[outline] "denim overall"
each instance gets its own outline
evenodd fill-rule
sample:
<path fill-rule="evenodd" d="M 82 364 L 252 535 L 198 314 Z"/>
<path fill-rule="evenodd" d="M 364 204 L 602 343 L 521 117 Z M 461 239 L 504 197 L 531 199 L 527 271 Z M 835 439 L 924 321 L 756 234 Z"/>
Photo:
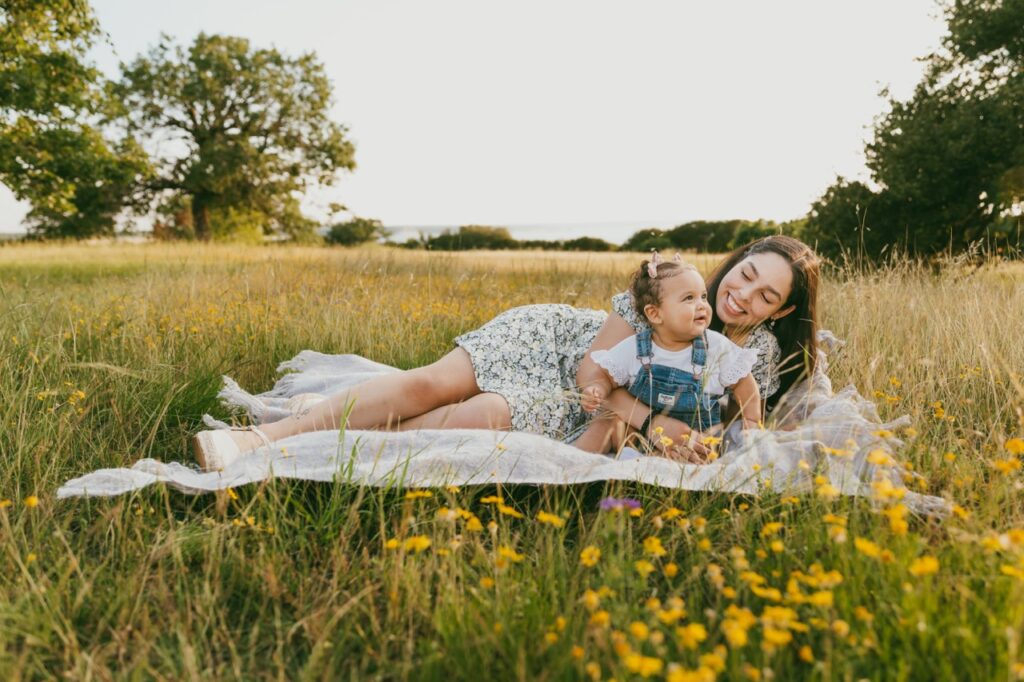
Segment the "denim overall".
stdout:
<path fill-rule="evenodd" d="M 666 365 L 652 364 L 652 342 L 650 329 L 636 335 L 637 355 L 643 366 L 628 388 L 629 393 L 646 403 L 656 412 L 679 420 L 700 431 L 721 422 L 719 399 L 704 392 L 702 379 L 707 357 L 707 346 L 704 335 L 693 340 L 692 347 L 693 373 Z"/>

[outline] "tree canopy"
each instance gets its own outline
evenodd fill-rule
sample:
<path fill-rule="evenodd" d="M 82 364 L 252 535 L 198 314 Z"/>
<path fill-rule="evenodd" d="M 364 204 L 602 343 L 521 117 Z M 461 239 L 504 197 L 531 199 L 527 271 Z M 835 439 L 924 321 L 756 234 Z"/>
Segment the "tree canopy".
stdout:
<path fill-rule="evenodd" d="M 19 199 L 27 200 L 33 205 L 27 220 L 33 229 L 48 234 L 85 236 L 113 232 L 115 215 L 128 203 L 137 179 L 146 173 L 146 160 L 140 149 L 129 140 L 109 141 L 100 130 L 105 99 L 98 72 L 84 57 L 99 35 L 99 26 L 87 3 L 80 0 L 3 0 L 0 4 L 0 178 Z"/>
<path fill-rule="evenodd" d="M 314 225 L 300 214 L 297 195 L 314 184 L 332 185 L 339 171 L 355 169 L 354 147 L 346 137 L 347 128 L 330 120 L 331 85 L 322 65 L 312 53 L 290 59 L 273 49 L 254 49 L 245 38 L 200 34 L 188 49 L 173 45 L 166 37 L 146 55 L 125 66 L 122 79 L 111 87 L 129 134 L 161 143 L 151 150 L 156 171 L 147 188 L 155 198 L 184 198 L 189 202 L 195 234 L 200 239 L 211 238 L 211 216 L 216 210 L 244 208 L 265 215 L 268 229 L 294 234 L 311 230 Z"/>
<path fill-rule="evenodd" d="M 1021 203 L 1024 192 L 1024 0 L 956 0 L 945 7 L 949 31 L 943 42 L 943 49 L 928 57 L 926 74 L 906 102 L 889 98 L 889 111 L 875 122 L 873 138 L 866 146 L 867 164 L 877 189 L 841 178 L 813 205 L 807 234 L 818 240 L 820 249 L 835 253 L 845 249 L 862 249 L 866 255 L 876 256 L 893 243 L 912 253 L 928 254 L 950 247 L 959 251 L 975 240 L 1005 232 L 1011 212 Z"/>

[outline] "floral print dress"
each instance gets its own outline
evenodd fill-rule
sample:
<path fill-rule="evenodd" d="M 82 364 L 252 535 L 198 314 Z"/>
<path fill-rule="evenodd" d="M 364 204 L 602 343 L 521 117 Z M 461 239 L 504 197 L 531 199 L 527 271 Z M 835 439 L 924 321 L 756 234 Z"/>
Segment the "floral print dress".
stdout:
<path fill-rule="evenodd" d="M 509 404 L 512 430 L 538 433 L 554 438 L 572 440 L 583 431 L 588 417 L 581 409 L 575 377 L 581 361 L 607 318 L 605 311 L 578 308 L 560 304 L 539 304 L 518 307 L 505 311 L 481 327 L 455 338 L 455 344 L 469 352 L 480 391 L 500 394 Z M 776 369 L 782 352 L 775 338 L 762 324 L 749 334 L 743 347 L 760 351 L 752 372 L 764 399 L 778 390 L 779 381 Z M 629 291 L 612 297 L 612 309 L 638 332 L 646 328 L 646 322 L 636 314 Z"/>

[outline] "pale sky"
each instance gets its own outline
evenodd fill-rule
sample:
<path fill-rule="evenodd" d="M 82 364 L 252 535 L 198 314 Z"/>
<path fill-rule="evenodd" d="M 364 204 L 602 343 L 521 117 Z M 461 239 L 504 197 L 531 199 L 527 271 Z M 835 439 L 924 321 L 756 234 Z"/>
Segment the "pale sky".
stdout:
<path fill-rule="evenodd" d="M 899 96 L 908 96 L 923 72 L 919 59 L 937 46 L 945 29 L 935 0 L 780 0 L 774 1 L 606 0 L 353 0 L 349 1 L 305 0 L 91 0 L 114 46 L 96 50 L 96 62 L 108 74 L 156 42 L 161 30 L 188 44 L 200 31 L 247 36 L 255 46 L 273 46 L 291 55 L 315 50 L 335 85 L 334 119 L 347 125 L 356 147 L 357 170 L 306 203 L 313 213 L 331 201 L 341 201 L 360 216 L 379 218 L 389 225 L 607 223 L 619 221 L 669 225 L 697 219 L 766 218 L 780 221 L 802 216 L 837 174 L 865 178 L 863 147 L 871 122 L 885 107 L 878 90 L 887 85 Z M 24 211 L 3 187 L 0 198 L 0 231 L 16 231 Z"/>

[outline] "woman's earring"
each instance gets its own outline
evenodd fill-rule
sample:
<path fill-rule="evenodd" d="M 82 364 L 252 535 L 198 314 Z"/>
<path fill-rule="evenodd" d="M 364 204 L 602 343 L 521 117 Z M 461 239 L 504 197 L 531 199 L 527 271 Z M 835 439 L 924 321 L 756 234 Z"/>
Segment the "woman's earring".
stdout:
<path fill-rule="evenodd" d="M 774 331 L 775 326 L 776 322 L 776 318 L 769 318 L 767 321 L 767 327 L 769 331 Z"/>

